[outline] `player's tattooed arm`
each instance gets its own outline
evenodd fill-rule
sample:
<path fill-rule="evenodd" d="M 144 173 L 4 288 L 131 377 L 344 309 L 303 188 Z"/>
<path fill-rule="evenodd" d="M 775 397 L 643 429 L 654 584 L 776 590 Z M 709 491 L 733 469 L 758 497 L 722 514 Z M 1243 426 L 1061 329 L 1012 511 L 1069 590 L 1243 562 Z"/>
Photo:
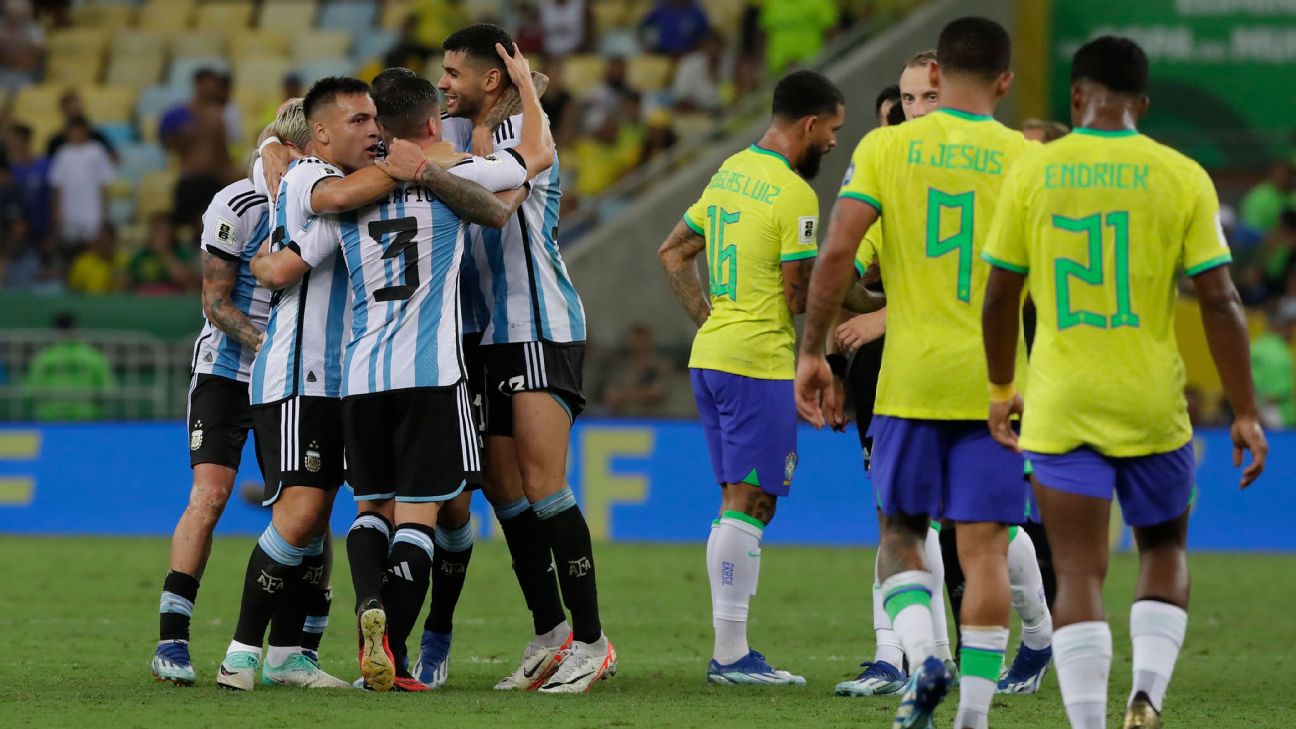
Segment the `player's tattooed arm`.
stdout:
<path fill-rule="evenodd" d="M 814 265 L 814 258 L 781 263 L 783 277 L 785 300 L 791 312 L 796 316 L 805 312 L 811 277 Z"/>
<path fill-rule="evenodd" d="M 659 249 L 658 256 L 665 270 L 673 293 L 695 325 L 701 327 L 709 317 L 710 309 L 709 302 L 702 292 L 700 276 L 695 261 L 698 254 L 705 250 L 705 239 L 680 220 Z"/>
<path fill-rule="evenodd" d="M 494 132 L 505 120 L 523 112 L 521 97 L 517 86 L 513 85 L 506 89 L 494 106 L 478 126 L 483 127 L 489 132 Z M 532 72 L 531 77 L 538 97 L 543 97 L 549 83 L 549 78 L 544 74 L 537 72 Z"/>
<path fill-rule="evenodd" d="M 264 336 L 248 317 L 235 306 L 232 297 L 237 281 L 239 262 L 227 260 L 207 252 L 202 252 L 203 272 L 202 300 L 204 312 L 212 324 L 245 347 L 259 349 Z"/>
<path fill-rule="evenodd" d="M 503 193 L 509 200 L 505 200 L 480 185 L 452 174 L 447 170 L 429 161 L 421 167 L 416 177 L 417 182 L 427 187 L 464 221 L 497 228 L 504 226 L 525 197 L 525 190 Z"/>

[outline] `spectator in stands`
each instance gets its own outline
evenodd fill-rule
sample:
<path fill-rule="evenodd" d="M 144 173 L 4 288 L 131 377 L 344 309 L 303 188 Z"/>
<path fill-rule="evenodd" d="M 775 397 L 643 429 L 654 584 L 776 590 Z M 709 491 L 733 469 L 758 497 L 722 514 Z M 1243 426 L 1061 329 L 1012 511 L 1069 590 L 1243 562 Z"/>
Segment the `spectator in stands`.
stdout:
<path fill-rule="evenodd" d="M 396 43 L 385 55 L 383 59 L 384 66 L 389 68 L 400 67 L 422 69 L 439 47 L 440 39 L 434 45 L 424 42 L 419 32 L 420 22 L 416 15 L 412 14 L 406 18 L 401 27 L 400 35 Z"/>
<path fill-rule="evenodd" d="M 115 381 L 107 358 L 96 348 L 77 340 L 75 315 L 65 312 L 57 315 L 53 323 L 61 340 L 40 351 L 34 356 L 24 378 L 24 386 L 30 402 L 34 402 L 36 419 L 43 422 L 95 420 L 103 415 L 103 396 L 115 387 Z"/>
<path fill-rule="evenodd" d="M 657 4 L 647 15 L 641 25 L 645 46 L 655 53 L 679 56 L 694 51 L 709 31 L 710 25 L 707 15 L 696 0 L 658 0 Z"/>
<path fill-rule="evenodd" d="M 563 57 L 590 49 L 591 43 L 591 36 L 594 26 L 593 16 L 587 0 L 539 0 L 539 21 L 544 35 L 544 52 L 550 57 Z"/>
<path fill-rule="evenodd" d="M 552 133 L 556 143 L 560 148 L 565 147 L 570 140 L 574 138 L 579 115 L 578 104 L 572 93 L 566 87 L 563 75 L 563 59 L 553 58 L 547 61 L 540 70 L 549 77 L 549 85 L 541 99 L 542 107 L 549 119 Z"/>
<path fill-rule="evenodd" d="M 471 22 L 464 0 L 414 0 L 411 4 L 411 16 L 415 18 L 416 23 L 414 28 L 415 38 L 421 45 L 439 51 L 442 43 L 447 36 Z"/>
<path fill-rule="evenodd" d="M 0 230 L 0 260 L 3 264 L 3 276 L 0 280 L 0 287 L 13 290 L 41 290 L 56 292 L 61 288 L 60 273 L 45 264 L 40 240 L 32 236 L 27 218 L 21 215 L 7 219 Z"/>
<path fill-rule="evenodd" d="M 1293 399 L 1294 375 L 1292 348 L 1293 336 L 1296 332 L 1296 276 L 1292 282 L 1292 293 L 1278 304 L 1269 319 L 1269 328 L 1251 343 L 1251 359 L 1257 398 L 1260 403 L 1261 418 L 1267 428 L 1289 427 L 1296 424 L 1296 406 Z"/>
<path fill-rule="evenodd" d="M 647 123 L 640 163 L 643 164 L 674 146 L 679 139 L 672 128 L 671 113 L 664 109 L 658 109 L 651 113 Z"/>
<path fill-rule="evenodd" d="M 1024 121 L 1022 125 L 1022 133 L 1027 139 L 1043 143 L 1051 142 L 1066 136 L 1070 131 L 1067 125 L 1056 121 L 1035 119 L 1031 118 Z"/>
<path fill-rule="evenodd" d="M 626 100 L 631 97 L 637 97 L 637 93 L 627 83 L 627 64 L 625 58 L 613 57 L 606 62 L 602 81 L 587 93 L 584 99 L 585 108 L 583 116 L 587 132 L 601 125 L 606 118 L 620 112 Z"/>
<path fill-rule="evenodd" d="M 59 149 L 67 141 L 68 129 L 74 119 L 88 119 L 81 98 L 75 90 L 69 90 L 60 97 L 60 107 L 64 120 L 64 128 L 48 141 L 46 153 L 49 158 L 53 159 Z M 91 124 L 90 129 L 90 137 L 92 141 L 102 146 L 114 163 L 118 161 L 117 154 L 109 139 Z"/>
<path fill-rule="evenodd" d="M 264 107 L 260 110 L 258 128 L 263 128 L 273 122 L 285 99 L 303 98 L 306 92 L 300 75 L 294 71 L 284 75 L 280 96 L 268 99 Z"/>
<path fill-rule="evenodd" d="M 195 230 L 200 226 L 201 216 L 213 197 L 225 185 L 231 169 L 226 112 L 230 97 L 228 77 L 211 69 L 196 70 L 193 79 L 193 95 L 191 99 L 168 110 L 159 123 L 159 137 L 165 149 L 179 158 L 180 175 L 175 190 L 172 213 L 173 222 L 178 226 L 190 226 Z"/>
<path fill-rule="evenodd" d="M 682 57 L 676 66 L 671 92 L 674 108 L 679 111 L 716 113 L 733 103 L 735 94 L 732 64 L 726 59 L 723 38 L 713 31 L 708 33 L 703 39 L 699 49 Z"/>
<path fill-rule="evenodd" d="M 1288 161 L 1278 161 L 1271 167 L 1269 178 L 1248 192 L 1241 202 L 1240 214 L 1243 224 L 1261 233 L 1268 233 L 1278 225 L 1280 213 L 1293 207 L 1293 187 L 1296 182 L 1296 170 Z"/>
<path fill-rule="evenodd" d="M 64 252 L 74 253 L 99 235 L 106 219 L 108 188 L 115 178 L 116 172 L 104 147 L 92 139 L 89 123 L 83 118 L 74 118 L 68 123 L 66 140 L 51 161 L 49 179 L 53 192 L 52 198 L 53 216 Z"/>
<path fill-rule="evenodd" d="M 1289 209 L 1280 212 L 1276 226 L 1267 236 L 1263 248 L 1257 256 L 1258 265 L 1270 295 L 1279 296 L 1286 290 L 1289 278 L 1296 269 L 1296 211 Z"/>
<path fill-rule="evenodd" d="M 32 129 L 24 124 L 13 124 L 7 132 L 5 149 L 8 169 L 12 177 L 13 193 L 29 225 L 28 236 L 37 241 L 44 241 L 52 237 L 49 206 L 50 196 L 49 184 L 50 158 L 35 155 L 32 148 Z"/>
<path fill-rule="evenodd" d="M 543 54 L 545 50 L 545 31 L 541 23 L 540 13 L 535 4 L 524 0 L 517 8 L 515 20 L 509 27 L 509 31 L 517 47 L 529 57 L 535 54 Z"/>
<path fill-rule="evenodd" d="M 674 369 L 671 362 L 657 352 L 652 331 L 647 324 L 641 322 L 632 324 L 622 349 L 607 359 L 606 368 L 608 372 L 601 398 L 603 404 L 611 413 L 623 415 L 640 415 L 649 414 L 666 400 L 669 381 Z"/>
<path fill-rule="evenodd" d="M 110 224 L 104 224 L 92 244 L 74 257 L 68 269 L 68 289 L 74 293 L 95 294 L 113 293 L 123 289 L 126 282 L 122 257 L 116 247 L 116 233 Z"/>
<path fill-rule="evenodd" d="M 780 75 L 791 66 L 804 64 L 817 57 L 838 23 L 839 15 L 837 6 L 833 0 L 766 0 L 759 19 L 766 38 L 766 71 L 772 76 Z"/>
<path fill-rule="evenodd" d="M 163 295 L 195 290 L 202 281 L 196 269 L 195 259 L 189 246 L 179 246 L 169 217 L 164 214 L 156 214 L 150 219 L 147 239 L 144 246 L 132 257 L 126 267 L 130 288 L 135 293 L 149 295 Z"/>
<path fill-rule="evenodd" d="M 595 120 L 592 133 L 582 134 L 574 145 L 577 169 L 575 191 L 582 197 L 592 197 L 601 193 L 638 164 L 641 151 L 640 140 L 634 138 L 632 129 L 623 127 L 618 121 L 618 114 L 609 114 L 601 119 Z"/>
<path fill-rule="evenodd" d="M 9 91 L 34 83 L 43 60 L 45 38 L 43 29 L 34 17 L 30 0 L 3 0 L 3 15 L 0 19 L 0 91 Z"/>

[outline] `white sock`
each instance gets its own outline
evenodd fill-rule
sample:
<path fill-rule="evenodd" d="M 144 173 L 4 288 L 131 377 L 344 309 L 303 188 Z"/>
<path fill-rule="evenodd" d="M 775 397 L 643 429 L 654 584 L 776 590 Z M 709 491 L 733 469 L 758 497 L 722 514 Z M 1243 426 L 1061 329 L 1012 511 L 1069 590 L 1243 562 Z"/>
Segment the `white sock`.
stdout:
<path fill-rule="evenodd" d="M 940 541 L 940 532 L 938 528 L 929 527 L 924 541 L 924 556 L 928 569 L 932 575 L 932 594 L 931 609 L 937 657 L 944 661 L 952 659 L 945 603 L 944 569 Z"/>
<path fill-rule="evenodd" d="M 1021 640 L 1026 647 L 1040 651 L 1052 643 L 1052 623 L 1045 596 L 1042 577 L 1039 569 L 1033 540 L 1024 529 L 1016 528 L 1010 541 L 1007 555 L 1012 605 L 1022 622 Z"/>
<path fill-rule="evenodd" d="M 1133 604 L 1130 617 L 1130 629 L 1133 646 L 1133 689 L 1130 696 L 1130 702 L 1138 692 L 1146 693 L 1156 711 L 1161 711 L 1165 694 L 1184 640 L 1188 617 L 1186 611 L 1176 606 L 1153 600 L 1140 600 Z"/>
<path fill-rule="evenodd" d="M 902 669 L 904 654 L 898 637 L 892 627 L 890 619 L 886 612 L 880 584 L 876 579 L 877 571 L 877 559 L 875 558 L 874 570 L 875 579 L 872 586 L 872 597 L 873 619 L 876 647 L 874 657 L 874 662 L 885 662 L 897 668 Z"/>
<path fill-rule="evenodd" d="M 235 641 L 232 640 L 227 649 L 227 655 L 236 652 L 246 652 L 254 654 L 259 659 L 262 653 L 262 648 L 259 646 L 253 646 Z"/>
<path fill-rule="evenodd" d="M 935 655 L 936 651 L 931 614 L 931 585 L 932 576 L 930 572 L 913 570 L 898 573 L 884 581 L 881 586 L 885 608 L 909 661 L 910 673 L 916 672 L 926 658 Z"/>
<path fill-rule="evenodd" d="M 298 646 L 274 646 L 268 646 L 266 654 L 266 664 L 272 666 L 277 666 L 282 665 L 285 660 L 294 653 L 300 653 L 302 649 Z"/>
<path fill-rule="evenodd" d="M 706 545 L 706 564 L 709 570 L 712 563 L 718 529 L 720 523 L 720 519 L 716 519 L 711 522 L 711 526 Z M 715 625 L 715 619 L 714 615 L 716 594 L 713 586 L 711 592 L 711 598 L 713 614 L 713 629 Z"/>
<path fill-rule="evenodd" d="M 964 626 L 961 633 L 961 643 L 962 673 L 960 681 L 960 697 L 955 723 L 956 729 L 988 729 L 988 714 L 998 684 L 998 680 L 1008 642 L 1009 630 L 1005 627 L 982 627 Z"/>
<path fill-rule="evenodd" d="M 1054 660 L 1063 700 L 1072 729 L 1106 729 L 1106 715 L 1107 687 L 1112 657 L 1112 639 L 1109 625 L 1101 620 L 1069 625 L 1057 630 L 1053 638 Z"/>
<path fill-rule="evenodd" d="M 722 665 L 731 664 L 749 653 L 746 631 L 750 601 L 756 592 L 760 563 L 760 543 L 764 527 L 755 519 L 740 512 L 726 511 L 722 516 L 716 535 L 716 542 L 708 568 L 714 599 L 715 644 L 713 658 Z"/>
<path fill-rule="evenodd" d="M 566 641 L 567 636 L 572 633 L 568 621 L 564 620 L 555 627 L 545 634 L 540 634 L 536 635 L 534 642 L 542 646 L 550 648 L 557 647 Z"/>

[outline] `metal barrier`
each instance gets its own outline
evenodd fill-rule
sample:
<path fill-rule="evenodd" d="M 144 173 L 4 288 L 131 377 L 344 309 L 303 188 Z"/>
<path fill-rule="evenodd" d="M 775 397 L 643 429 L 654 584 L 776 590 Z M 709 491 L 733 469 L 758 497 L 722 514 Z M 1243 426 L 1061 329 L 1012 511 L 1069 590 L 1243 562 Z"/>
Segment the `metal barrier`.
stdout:
<path fill-rule="evenodd" d="M 141 420 L 166 418 L 175 416 L 170 384 L 175 376 L 174 358 L 169 356 L 168 345 L 153 335 L 133 331 L 16 329 L 0 331 L 0 420 L 25 421 Z M 183 414 L 184 395 L 179 402 Z"/>

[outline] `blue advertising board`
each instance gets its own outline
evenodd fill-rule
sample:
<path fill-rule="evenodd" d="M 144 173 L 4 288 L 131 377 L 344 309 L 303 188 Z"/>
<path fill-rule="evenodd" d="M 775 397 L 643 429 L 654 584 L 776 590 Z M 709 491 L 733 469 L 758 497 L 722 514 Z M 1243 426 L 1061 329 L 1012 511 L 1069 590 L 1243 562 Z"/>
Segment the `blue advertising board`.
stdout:
<path fill-rule="evenodd" d="M 183 422 L 0 426 L 0 534 L 169 535 L 187 502 L 191 478 L 187 455 L 188 439 Z M 597 540 L 704 542 L 719 505 L 699 424 L 693 421 L 581 420 L 573 432 L 569 477 Z M 1296 513 L 1296 491 L 1288 487 L 1296 473 L 1296 432 L 1272 434 L 1269 469 L 1257 485 L 1241 493 L 1226 431 L 1206 430 L 1197 435 L 1199 493 L 1190 530 L 1191 547 L 1212 550 L 1296 551 L 1296 530 L 1266 528 L 1276 515 Z M 864 475 L 856 436 L 804 428 L 800 433 L 800 457 L 792 494 L 782 505 L 766 536 L 770 542 L 822 545 L 874 545 L 877 531 L 872 490 Z M 267 524 L 267 510 L 235 495 L 222 519 L 217 533 L 256 534 Z M 256 491 L 261 481 L 250 443 L 235 488 Z M 474 500 L 475 526 L 481 537 L 492 537 L 496 527 L 484 498 Z M 334 530 L 345 530 L 354 514 L 349 492 L 343 488 L 333 512 Z M 1117 530 L 1114 541 L 1128 546 L 1129 537 Z"/>

